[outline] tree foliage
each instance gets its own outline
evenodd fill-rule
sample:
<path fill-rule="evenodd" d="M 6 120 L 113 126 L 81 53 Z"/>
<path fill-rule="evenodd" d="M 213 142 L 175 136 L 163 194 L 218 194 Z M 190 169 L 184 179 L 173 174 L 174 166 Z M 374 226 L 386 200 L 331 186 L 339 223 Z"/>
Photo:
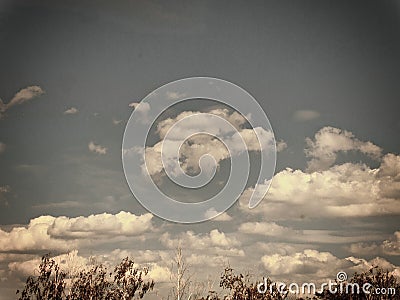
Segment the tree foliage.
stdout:
<path fill-rule="evenodd" d="M 148 274 L 148 268 L 140 269 L 135 266 L 133 260 L 125 258 L 114 268 L 113 272 L 108 272 L 106 267 L 101 264 L 97 264 L 86 270 L 82 270 L 70 278 L 67 278 L 67 273 L 61 270 L 59 265 L 48 254 L 42 257 L 39 267 L 39 276 L 28 276 L 25 287 L 21 293 L 17 291 L 20 295 L 19 300 L 80 300 L 84 299 L 97 300 L 126 300 L 136 298 L 141 298 L 154 287 L 154 282 L 146 280 L 144 276 Z"/>
<path fill-rule="evenodd" d="M 69 277 L 49 255 L 44 255 L 38 269 L 38 275 L 29 277 L 22 292 L 16 291 L 20 295 L 19 300 L 110 300 L 124 300 L 142 298 L 154 287 L 154 282 L 146 279 L 148 268 L 138 268 L 131 259 L 125 258 L 110 272 L 103 264 L 95 264 L 88 269 L 84 269 Z M 224 295 L 221 297 L 221 292 L 210 289 L 207 296 L 200 297 L 207 289 L 200 293 L 200 289 L 193 284 L 188 273 L 188 268 L 181 250 L 178 246 L 172 270 L 173 286 L 173 296 L 175 300 L 281 300 L 290 298 L 294 300 L 295 295 L 290 295 L 288 289 L 277 286 L 268 278 L 262 281 L 253 281 L 248 274 L 237 273 L 230 267 L 226 267 L 220 277 L 219 285 Z M 394 275 L 378 267 L 372 267 L 366 272 L 356 273 L 349 279 L 340 283 L 336 281 L 336 288 L 341 284 L 342 288 L 333 293 L 327 288 L 311 297 L 301 298 L 298 294 L 296 299 L 331 300 L 341 299 L 348 300 L 384 300 L 389 299 L 400 300 L 400 284 Z M 360 290 L 349 293 L 346 287 L 359 286 Z M 369 294 L 361 289 L 366 284 L 370 284 Z M 263 293 L 258 292 L 261 284 L 266 284 L 268 288 L 263 289 Z"/>
<path fill-rule="evenodd" d="M 287 292 L 286 290 L 278 291 L 278 289 L 268 278 L 267 280 L 268 284 L 273 286 L 268 290 L 264 293 L 259 293 L 257 287 L 260 282 L 258 281 L 252 283 L 248 274 L 244 275 L 240 273 L 237 275 L 231 267 L 226 267 L 223 273 L 220 278 L 220 287 L 229 293 L 223 298 L 231 300 L 281 300 L 286 299 Z M 216 292 L 217 291 L 210 291 L 208 295 L 202 298 L 204 300 L 219 300 L 220 298 Z"/>
<path fill-rule="evenodd" d="M 400 299 L 400 284 L 394 275 L 377 266 L 374 266 L 365 272 L 359 273 L 355 273 L 349 281 L 343 283 L 343 287 L 342 292 L 339 288 L 337 293 L 331 293 L 327 288 L 321 294 L 317 295 L 318 299 L 337 300 L 335 299 L 354 300 L 380 300 L 391 299 L 395 300 Z M 358 292 L 350 293 L 346 292 L 348 290 L 353 291 L 353 288 L 349 289 L 354 283 L 360 288 Z M 371 287 L 366 292 L 362 288 L 366 283 Z M 346 286 L 348 287 L 346 291 Z"/>
<path fill-rule="evenodd" d="M 46 255 L 42 257 L 41 262 L 39 266 L 39 275 L 36 277 L 32 276 L 28 277 L 25 287 L 21 294 L 20 300 L 35 299 L 30 296 L 35 296 L 37 300 L 42 299 L 56 300 L 61 299 L 64 293 L 65 285 L 65 280 L 66 274 L 61 271 L 59 266 L 54 260 L 50 258 L 50 255 Z M 17 295 L 19 292 L 17 290 Z"/>
<path fill-rule="evenodd" d="M 228 293 L 221 297 L 216 291 L 209 291 L 208 295 L 200 299 L 203 300 L 273 300 L 294 299 L 303 300 L 307 299 L 312 300 L 386 300 L 400 300 L 400 285 L 395 276 L 379 267 L 374 267 L 363 273 L 356 273 L 347 281 L 343 282 L 343 290 L 338 289 L 336 293 L 331 293 L 328 288 L 321 293 L 314 295 L 310 297 L 297 295 L 291 295 L 286 288 L 282 289 L 273 284 L 269 278 L 265 279 L 269 288 L 265 289 L 265 293 L 260 293 L 256 287 L 262 282 L 258 281 L 251 282 L 250 276 L 236 273 L 231 267 L 226 267 L 221 277 L 220 287 Z M 346 290 L 346 285 L 350 285 L 357 284 L 360 288 L 359 292 L 349 293 Z M 369 293 L 363 292 L 361 287 L 367 282 L 370 286 Z M 340 284 L 337 281 L 337 286 Z"/>

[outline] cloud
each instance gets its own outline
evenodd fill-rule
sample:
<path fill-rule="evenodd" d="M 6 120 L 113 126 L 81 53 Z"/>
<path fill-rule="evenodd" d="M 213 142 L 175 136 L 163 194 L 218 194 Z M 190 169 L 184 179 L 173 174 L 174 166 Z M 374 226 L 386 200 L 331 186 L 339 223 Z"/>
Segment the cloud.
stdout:
<path fill-rule="evenodd" d="M 150 106 L 149 103 L 145 102 L 133 102 L 129 104 L 129 108 L 130 107 L 134 108 L 137 112 L 139 112 L 143 114 L 147 114 L 150 110 Z"/>
<path fill-rule="evenodd" d="M 129 257 L 133 257 L 135 262 L 142 264 L 160 262 L 165 261 L 169 261 L 172 257 L 173 253 L 172 251 L 158 250 L 148 250 L 150 249 L 145 250 L 125 249 L 121 249 L 117 248 L 112 251 L 105 256 L 118 260 L 122 260 L 124 258 Z"/>
<path fill-rule="evenodd" d="M 70 274 L 75 274 L 81 270 L 86 268 L 90 266 L 90 259 L 82 256 L 78 255 L 78 250 L 74 250 L 67 253 L 54 256 L 51 258 L 59 265 L 61 270 Z M 27 259 L 20 261 L 14 261 L 9 263 L 8 266 L 9 271 L 22 277 L 33 275 L 37 269 L 41 261 L 40 257 L 34 257 L 36 258 Z"/>
<path fill-rule="evenodd" d="M 316 119 L 320 117 L 320 113 L 316 111 L 312 110 L 299 110 L 295 112 L 293 116 L 294 120 L 301 122 L 308 121 Z"/>
<path fill-rule="evenodd" d="M 331 167 L 327 170 L 318 172 L 306 173 L 300 170 L 295 170 L 288 168 L 275 175 L 268 193 L 258 207 L 248 212 L 252 213 L 261 213 L 271 220 L 310 218 L 322 218 L 363 217 L 400 214 L 400 186 L 393 180 L 400 174 L 400 170 L 387 170 L 385 157 L 379 169 L 372 169 L 365 165 L 348 163 Z M 249 188 L 242 195 L 239 201 L 241 209 L 248 210 L 247 202 L 255 188 Z M 392 176 L 382 176 L 386 172 Z M 258 189 L 254 190 L 257 194 Z"/>
<path fill-rule="evenodd" d="M 175 100 L 182 99 L 187 96 L 185 95 L 187 94 L 175 92 L 169 91 L 166 93 L 167 99 L 171 100 Z"/>
<path fill-rule="evenodd" d="M 10 186 L 6 185 L 4 186 L 0 186 L 0 204 L 7 206 L 9 205 L 9 203 L 7 199 L 6 198 L 5 194 L 9 193 L 11 191 Z"/>
<path fill-rule="evenodd" d="M 44 94 L 44 92 L 41 87 L 37 86 L 30 86 L 23 89 L 16 93 L 12 99 L 7 103 L 4 103 L 0 98 L 0 118 L 7 110 L 16 105 L 19 105 L 30 100 L 43 94 Z"/>
<path fill-rule="evenodd" d="M 297 233 L 295 231 L 289 228 L 281 226 L 273 222 L 248 222 L 241 224 L 239 228 L 239 232 L 240 232 L 248 234 L 258 234 L 268 236 L 275 236 L 286 237 L 289 235 L 293 235 L 293 233 Z"/>
<path fill-rule="evenodd" d="M 0 193 L 6 193 L 10 191 L 10 187 L 8 186 L 0 186 Z"/>
<path fill-rule="evenodd" d="M 169 282 L 170 282 L 171 278 L 171 273 L 169 268 L 164 266 L 160 266 L 156 264 L 152 264 L 149 270 L 149 272 L 147 276 L 153 280 L 158 283 Z"/>
<path fill-rule="evenodd" d="M 282 256 L 285 256 L 293 254 L 297 252 L 301 252 L 305 250 L 310 248 L 310 245 L 304 244 L 291 243 L 279 242 L 269 242 L 259 241 L 254 244 L 254 248 L 259 250 L 261 254 L 261 257 L 267 255 L 269 256 L 274 254 L 278 254 Z"/>
<path fill-rule="evenodd" d="M 382 162 L 377 175 L 377 179 L 379 180 L 379 187 L 382 192 L 383 197 L 392 198 L 400 199 L 400 156 L 389 153 L 382 158 Z"/>
<path fill-rule="evenodd" d="M 79 110 L 77 109 L 78 108 L 72 107 L 70 108 L 66 110 L 65 110 L 63 114 L 69 115 L 70 114 L 75 114 L 79 112 Z"/>
<path fill-rule="evenodd" d="M 351 132 L 332 127 L 324 127 L 315 134 L 314 139 L 307 138 L 306 140 L 307 146 L 305 150 L 306 155 L 311 159 L 308 163 L 307 170 L 311 172 L 315 171 L 326 170 L 335 163 L 337 156 L 339 152 L 358 151 L 376 160 L 380 158 L 382 154 L 382 149 L 369 141 L 365 142 L 358 140 Z"/>
<path fill-rule="evenodd" d="M 301 278 L 308 280 L 302 282 L 310 282 L 310 279 L 318 281 L 334 280 L 338 271 L 345 271 L 350 276 L 355 272 L 363 272 L 377 265 L 387 270 L 393 274 L 398 274 L 399 268 L 389 262 L 385 259 L 377 257 L 368 261 L 367 260 L 354 257 L 339 258 L 328 252 L 322 252 L 312 249 L 307 249 L 295 253 L 285 254 L 280 254 L 266 255 L 261 258 L 262 263 L 268 274 L 270 274 L 275 277 L 285 278 L 289 275 L 291 281 Z"/>
<path fill-rule="evenodd" d="M 232 132 L 232 128 L 227 125 L 222 128 L 218 128 L 221 126 L 216 126 L 215 121 L 211 119 L 208 119 L 213 123 L 204 123 L 204 115 L 197 118 L 195 117 L 190 119 L 191 122 L 179 123 L 178 127 L 175 125 L 174 131 L 174 135 L 170 136 L 171 139 L 180 140 L 186 138 L 191 133 L 193 128 L 198 128 L 201 124 L 209 133 L 218 134 L 221 130 L 223 134 Z M 174 118 L 168 118 L 159 122 L 157 125 L 157 132 L 160 138 L 160 139 L 164 139 L 169 130 L 178 122 L 185 118 L 191 117 L 202 113 L 198 111 L 185 111 L 182 112 Z M 207 112 L 207 113 L 218 116 L 228 121 L 234 128 L 239 129 L 246 123 L 246 119 L 240 114 L 236 112 L 231 112 L 227 109 L 214 109 Z"/>
<path fill-rule="evenodd" d="M 0 153 L 1 155 L 4 151 L 5 153 L 6 148 L 6 144 L 5 144 L 1 142 L 0 143 Z"/>
<path fill-rule="evenodd" d="M 240 225 L 238 231 L 247 235 L 260 235 L 272 238 L 275 240 L 298 243 L 331 244 L 340 244 L 358 241 L 370 241 L 382 238 L 380 234 L 371 234 L 359 236 L 358 232 L 354 233 L 350 231 L 345 233 L 334 230 L 313 230 L 295 229 L 288 227 L 282 226 L 274 222 L 245 222 Z"/>
<path fill-rule="evenodd" d="M 230 232 L 219 229 L 208 229 L 204 232 L 185 231 L 179 232 L 180 228 L 185 230 L 184 226 L 175 226 L 165 223 L 156 228 L 151 214 L 137 215 L 123 212 L 116 214 L 101 214 L 84 217 L 55 217 L 45 216 L 33 219 L 27 226 L 14 226 L 8 230 L 0 230 L 0 251 L 8 251 L 9 255 L 0 254 L 0 276 L 9 279 L 16 275 L 22 282 L 37 267 L 40 261 L 39 255 L 48 251 L 68 253 L 69 249 L 79 249 L 79 255 L 75 250 L 75 256 L 71 258 L 66 254 L 56 255 L 56 261 L 60 262 L 63 270 L 73 265 L 85 267 L 90 264 L 90 256 L 94 255 L 94 260 L 110 268 L 127 256 L 132 258 L 138 266 L 145 266 L 149 268 L 148 278 L 152 278 L 158 283 L 170 283 L 170 267 L 176 246 L 181 245 L 191 273 L 196 274 L 193 280 L 206 281 L 206 274 L 216 278 L 228 261 L 239 272 L 253 267 L 255 272 L 286 281 L 308 282 L 314 280 L 334 279 L 337 272 L 342 269 L 350 275 L 355 271 L 365 271 L 370 264 L 377 263 L 385 267 L 389 267 L 392 272 L 399 272 L 398 268 L 385 259 L 377 258 L 369 261 L 356 257 L 339 258 L 331 252 L 323 251 L 311 242 L 288 243 L 280 242 L 263 242 L 275 238 L 280 238 L 279 234 L 306 236 L 306 230 L 299 231 L 271 222 L 250 221 L 240 224 L 238 231 L 227 223 Z M 10 235 L 3 239 L 3 231 Z M 327 240 L 333 236 L 328 232 Z M 324 235 L 322 231 L 314 235 Z M 262 236 L 254 240 L 255 235 Z M 38 241 L 32 244 L 32 240 Z"/>
<path fill-rule="evenodd" d="M 287 148 L 287 143 L 285 141 L 281 140 L 277 142 L 276 145 L 276 150 L 277 152 L 281 152 Z"/>
<path fill-rule="evenodd" d="M 207 153 L 215 160 L 202 166 L 202 172 L 211 173 L 219 164 L 219 162 L 232 156 L 236 156 L 241 154 L 245 151 L 259 151 L 262 149 L 272 149 L 274 140 L 272 132 L 263 128 L 259 127 L 252 129 L 244 128 L 246 121 L 244 117 L 236 112 L 231 112 L 226 109 L 213 109 L 206 114 L 190 111 L 184 111 L 174 118 L 168 118 L 158 123 L 156 132 L 162 140 L 153 146 L 145 148 L 146 165 L 143 163 L 143 169 L 153 175 L 160 173 L 164 168 L 168 168 L 168 173 L 176 175 L 180 173 L 180 167 L 187 173 L 197 173 L 200 171 L 199 160 Z M 219 120 L 212 115 L 218 116 L 230 122 L 222 126 Z M 210 134 L 197 134 L 193 135 L 193 131 L 199 132 L 198 128 L 202 128 L 201 132 L 206 132 Z M 178 157 L 178 153 L 181 160 L 181 165 L 177 166 Z M 247 148 L 243 149 L 241 142 L 242 138 Z M 218 136 L 224 141 L 225 145 L 218 139 L 212 135 Z M 162 161 L 162 153 L 165 158 L 164 165 Z M 191 122 L 180 122 L 185 119 Z M 179 148 L 179 153 L 175 150 Z"/>
<path fill-rule="evenodd" d="M 378 266 L 384 269 L 384 270 L 388 270 L 390 275 L 395 275 L 398 279 L 400 272 L 400 268 L 394 265 L 385 259 L 380 257 L 376 257 L 368 261 L 368 260 L 360 258 L 352 257 L 348 257 L 345 259 L 353 263 L 354 265 L 351 269 L 359 273 L 370 269 L 376 266 Z"/>
<path fill-rule="evenodd" d="M 348 249 L 351 253 L 359 255 L 383 255 L 396 256 L 400 255 L 400 231 L 396 231 L 390 239 L 385 239 L 381 244 L 375 243 L 355 243 L 350 245 Z"/>
<path fill-rule="evenodd" d="M 170 271 L 171 263 L 173 259 L 173 252 L 169 251 L 157 250 L 151 250 L 115 249 L 109 253 L 100 256 L 102 257 L 104 262 L 109 265 L 114 265 L 118 263 L 122 260 L 127 257 L 132 258 L 136 264 L 145 266 L 149 269 L 149 273 L 145 277 L 154 280 L 157 284 L 161 283 L 170 282 L 171 275 Z"/>
<path fill-rule="evenodd" d="M 92 141 L 88 144 L 88 149 L 92 152 L 102 155 L 105 155 L 107 152 L 107 148 L 100 145 L 96 144 Z"/>
<path fill-rule="evenodd" d="M 234 220 L 233 219 L 228 213 L 224 212 L 213 219 L 215 221 L 219 221 L 223 222 L 228 221 Z"/>
<path fill-rule="evenodd" d="M 57 209 L 62 209 L 81 208 L 86 206 L 88 205 L 79 201 L 74 201 L 68 200 L 66 201 L 58 202 L 42 203 L 36 204 L 32 206 L 32 208 L 40 210 Z"/>
<path fill-rule="evenodd" d="M 129 107 L 134 108 L 135 112 L 137 112 L 139 115 L 138 120 L 140 120 L 140 122 L 145 124 L 149 122 L 148 117 L 148 115 L 150 111 L 150 107 L 149 103 L 145 102 L 133 102 L 129 104 Z"/>
<path fill-rule="evenodd" d="M 395 181 L 400 181 L 400 156 L 390 153 L 389 153 L 383 157 L 382 160 L 381 166 L 379 170 L 379 176 L 382 178 L 388 177 L 394 180 Z"/>
<path fill-rule="evenodd" d="M 66 239 L 70 238 L 77 239 L 83 239 L 104 236 L 111 236 L 115 235 L 124 236 L 136 236 L 148 231 L 152 231 L 153 229 L 151 221 L 152 219 L 152 214 L 146 214 L 138 216 L 123 211 L 115 215 L 106 213 L 97 215 L 91 215 L 87 217 L 75 217 L 77 218 L 59 217 L 54 219 L 51 225 L 48 229 L 48 233 L 53 237 Z"/>
<path fill-rule="evenodd" d="M 103 243 L 105 238 L 109 240 L 120 237 L 139 237 L 143 234 L 154 230 L 152 223 L 152 214 L 146 214 L 137 216 L 131 213 L 123 211 L 117 214 L 101 214 L 82 217 L 71 218 L 63 216 L 58 217 L 48 216 L 43 216 L 32 219 L 27 226 L 13 226 L 10 231 L 0 230 L 0 251 L 30 253 L 40 251 L 67 251 L 71 249 L 77 249 L 92 239 L 90 243 L 93 244 L 93 241 L 99 240 L 99 243 Z"/>
<path fill-rule="evenodd" d="M 221 213 L 215 210 L 215 208 L 210 208 L 210 209 L 206 211 L 205 216 L 207 219 L 211 219 L 211 217 L 213 221 L 231 221 L 232 219 L 232 217 L 228 214 L 225 212 Z"/>
<path fill-rule="evenodd" d="M 306 249 L 306 250 L 289 255 L 279 255 L 281 254 L 266 255 L 261 258 L 264 267 L 269 274 L 274 275 L 304 274 L 307 274 L 313 277 L 327 277 L 336 275 L 337 271 L 352 266 L 349 262 L 342 260 L 342 261 L 330 253 L 328 252 L 321 252 L 311 249 Z"/>
<path fill-rule="evenodd" d="M 114 125 L 118 125 L 122 123 L 123 121 L 124 120 L 119 120 L 113 119 L 112 121 Z"/>
<path fill-rule="evenodd" d="M 173 249 L 179 245 L 184 248 L 193 249 L 205 249 L 209 247 L 219 247 L 227 249 L 240 245 L 240 242 L 233 236 L 228 236 L 223 232 L 221 232 L 217 229 L 212 229 L 209 233 L 203 234 L 196 234 L 192 231 L 187 231 L 181 234 L 177 238 L 172 238 L 169 233 L 165 233 L 161 236 L 160 240 L 162 244 L 168 248 Z"/>

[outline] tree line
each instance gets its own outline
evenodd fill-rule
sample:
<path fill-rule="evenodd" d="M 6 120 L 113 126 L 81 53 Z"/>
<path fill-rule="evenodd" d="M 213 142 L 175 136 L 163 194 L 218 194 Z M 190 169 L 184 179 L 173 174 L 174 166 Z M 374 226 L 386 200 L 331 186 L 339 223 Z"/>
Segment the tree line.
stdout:
<path fill-rule="evenodd" d="M 219 279 L 219 286 L 218 290 L 214 288 L 214 282 L 211 278 L 207 284 L 199 284 L 193 280 L 181 248 L 178 246 L 170 269 L 171 273 L 171 281 L 173 286 L 170 293 L 167 297 L 160 297 L 164 300 L 282 300 L 287 299 L 334 300 L 338 299 L 351 300 L 373 300 L 400 299 L 400 284 L 395 276 L 379 267 L 375 266 L 364 272 L 355 274 L 349 279 L 341 283 L 349 286 L 369 284 L 371 288 L 367 293 L 362 290 L 350 293 L 345 288 L 334 293 L 327 288 L 310 296 L 291 295 L 287 287 L 282 288 L 268 278 L 254 281 L 249 274 L 237 273 L 230 267 L 225 267 Z M 134 264 L 133 260 L 127 257 L 118 264 L 110 272 L 104 265 L 95 263 L 89 268 L 81 270 L 72 276 L 66 274 L 48 253 L 42 257 L 38 270 L 38 274 L 34 276 L 29 276 L 22 291 L 17 290 L 18 300 L 117 300 L 142 299 L 148 292 L 153 290 L 155 282 L 147 278 L 148 268 L 141 268 Z M 270 287 L 261 293 L 260 288 L 264 283 Z M 376 288 L 386 292 L 378 294 Z"/>

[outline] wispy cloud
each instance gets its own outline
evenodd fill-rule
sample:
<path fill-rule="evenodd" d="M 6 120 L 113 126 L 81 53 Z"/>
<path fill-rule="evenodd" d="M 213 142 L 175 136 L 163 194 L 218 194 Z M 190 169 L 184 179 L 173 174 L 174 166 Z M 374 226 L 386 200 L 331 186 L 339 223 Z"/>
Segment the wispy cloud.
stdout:
<path fill-rule="evenodd" d="M 397 256 L 400 255 L 400 231 L 396 231 L 391 238 L 385 240 L 381 243 L 355 243 L 350 245 L 349 250 L 352 253 L 358 255 L 393 255 Z"/>
<path fill-rule="evenodd" d="M 320 113 L 318 111 L 312 110 L 299 110 L 295 112 L 293 116 L 294 120 L 297 121 L 301 122 L 310 121 L 316 119 L 320 117 Z"/>
<path fill-rule="evenodd" d="M 122 123 L 124 121 L 122 120 L 113 119 L 112 121 L 114 125 L 118 125 Z"/>
<path fill-rule="evenodd" d="M 287 148 L 287 143 L 285 141 L 281 140 L 277 142 L 276 145 L 276 150 L 277 152 L 281 152 Z"/>
<path fill-rule="evenodd" d="M 177 92 L 169 91 L 166 94 L 167 98 L 170 100 L 175 100 L 184 98 L 186 95 L 187 94 Z"/>
<path fill-rule="evenodd" d="M 88 149 L 92 152 L 102 155 L 105 155 L 107 152 L 107 148 L 98 144 L 95 144 L 92 140 L 88 145 Z"/>
<path fill-rule="evenodd" d="M 0 186 L 0 204 L 6 206 L 10 205 L 9 204 L 7 200 L 5 195 L 11 191 L 10 186 L 6 185 L 4 186 Z"/>
<path fill-rule="evenodd" d="M 1 142 L 0 143 L 0 154 L 2 154 L 6 149 L 6 144 Z"/>
<path fill-rule="evenodd" d="M 64 111 L 65 116 L 66 115 L 75 114 L 79 112 L 79 110 L 77 108 L 73 107 L 70 108 Z"/>
<path fill-rule="evenodd" d="M 16 105 L 19 105 L 30 100 L 43 94 L 44 94 L 44 90 L 39 86 L 30 86 L 23 89 L 16 93 L 12 99 L 7 103 L 4 103 L 0 98 L 0 117 L 8 110 L 12 107 Z"/>

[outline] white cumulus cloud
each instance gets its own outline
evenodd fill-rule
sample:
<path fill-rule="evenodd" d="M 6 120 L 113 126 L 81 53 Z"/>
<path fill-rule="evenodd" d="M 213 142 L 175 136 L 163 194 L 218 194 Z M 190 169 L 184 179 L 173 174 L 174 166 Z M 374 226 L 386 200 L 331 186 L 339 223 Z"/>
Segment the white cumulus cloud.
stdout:
<path fill-rule="evenodd" d="M 332 127 L 325 127 L 316 132 L 314 139 L 307 138 L 306 140 L 307 146 L 305 150 L 306 155 L 312 159 L 308 163 L 308 169 L 311 173 L 313 171 L 325 170 L 335 163 L 337 156 L 339 152 L 357 151 L 361 153 L 365 154 L 374 159 L 379 159 L 382 154 L 382 149 L 379 147 L 368 141 L 366 142 L 358 140 L 351 132 Z"/>
<path fill-rule="evenodd" d="M 400 214 L 400 187 L 394 179 L 400 172 L 392 170 L 388 171 L 384 162 L 378 169 L 371 169 L 367 165 L 347 163 L 342 165 L 335 165 L 326 170 L 317 172 L 307 173 L 300 170 L 286 169 L 275 175 L 268 193 L 258 207 L 248 212 L 255 213 L 262 213 L 271 220 L 298 218 L 357 217 L 377 216 L 391 214 Z M 247 210 L 247 202 L 255 188 L 249 188 L 242 195 L 240 201 L 240 208 Z M 392 176 L 381 176 L 386 172 L 392 172 Z"/>
<path fill-rule="evenodd" d="M 207 113 L 203 113 L 190 111 L 184 111 L 174 118 L 168 118 L 158 123 L 157 128 L 157 133 L 162 140 L 151 147 L 146 147 L 145 152 L 147 170 L 143 165 L 143 169 L 154 175 L 160 172 L 165 168 L 169 168 L 169 174 L 180 174 L 180 167 L 187 173 L 196 173 L 200 171 L 199 164 L 200 158 L 207 154 L 213 157 L 217 166 L 210 162 L 210 164 L 203 166 L 202 171 L 211 173 L 213 169 L 219 165 L 219 162 L 232 156 L 240 155 L 244 151 L 259 151 L 262 149 L 272 149 L 274 140 L 272 132 L 261 127 L 257 127 L 253 129 L 243 128 L 246 121 L 244 117 L 236 112 L 231 112 L 226 109 L 213 109 Z M 213 117 L 213 114 L 229 122 L 222 126 L 218 118 Z M 203 128 L 198 134 L 191 134 L 199 128 Z M 225 145 L 218 139 L 212 135 L 221 137 Z M 188 117 L 191 122 L 180 122 Z M 176 163 L 178 159 L 182 159 L 180 166 Z M 245 144 L 245 148 L 242 147 L 242 139 Z M 163 165 L 162 158 L 163 154 L 165 159 Z M 202 134 L 201 132 L 206 132 L 209 134 Z M 179 148 L 179 153 L 175 150 Z"/>

